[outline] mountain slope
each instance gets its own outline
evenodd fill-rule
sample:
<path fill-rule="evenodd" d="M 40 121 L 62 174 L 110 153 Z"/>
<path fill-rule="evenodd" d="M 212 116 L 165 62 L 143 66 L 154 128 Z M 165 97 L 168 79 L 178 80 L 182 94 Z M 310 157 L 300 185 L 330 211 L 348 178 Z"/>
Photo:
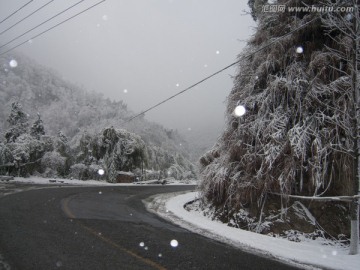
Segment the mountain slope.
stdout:
<path fill-rule="evenodd" d="M 330 17 L 322 16 L 322 12 L 263 12 L 262 4 L 267 4 L 267 1 L 249 1 L 253 6 L 253 16 L 258 19 L 257 31 L 248 44 L 246 51 L 240 54 L 239 71 L 234 81 L 234 87 L 228 98 L 226 129 L 214 148 L 201 158 L 201 188 L 204 201 L 209 203 L 216 209 L 214 215 L 226 221 L 235 220 L 234 224 L 264 233 L 298 229 L 306 230 L 304 226 L 297 227 L 299 220 L 290 222 L 283 214 L 295 203 L 288 195 L 309 196 L 330 196 L 353 195 L 354 185 L 353 129 L 354 109 L 351 81 L 354 72 L 351 61 L 355 55 L 351 50 L 352 43 L 339 28 L 329 28 Z M 346 203 L 311 203 L 307 205 L 318 221 L 310 230 L 315 230 L 319 224 L 335 237 L 340 234 L 349 234 L 349 220 L 345 221 L 347 212 Z M 273 3 L 287 7 L 301 7 L 316 6 L 319 1 L 284 1 L 280 0 Z M 345 12 L 335 14 L 345 27 L 352 27 L 354 18 Z M 245 116 L 237 117 L 234 113 L 234 108 L 240 104 L 246 107 Z M 338 6 L 352 6 L 354 1 L 337 1 Z M 326 218 L 324 213 L 333 213 Z M 302 26 L 301 30 L 293 31 Z"/>
<path fill-rule="evenodd" d="M 61 136 L 66 139 L 67 147 L 72 150 L 68 154 L 74 159 L 70 162 L 81 162 L 85 161 L 74 158 L 82 152 L 81 144 L 85 142 L 90 135 L 92 141 L 97 137 L 102 135 L 105 130 L 109 128 L 116 130 L 126 130 L 139 136 L 146 145 L 147 158 L 146 169 L 153 170 L 167 170 L 174 166 L 180 166 L 183 172 L 192 171 L 191 176 L 194 177 L 194 168 L 189 160 L 189 149 L 186 142 L 176 130 L 168 130 L 158 124 L 147 121 L 141 117 L 128 121 L 134 114 L 128 110 L 127 105 L 121 101 L 112 101 L 95 92 L 90 93 L 62 79 L 55 72 L 38 65 L 30 59 L 21 55 L 7 55 L 0 58 L 0 97 L 2 105 L 0 109 L 0 126 L 1 140 L 5 142 L 4 137 L 7 130 L 11 127 L 7 121 L 14 101 L 22 105 L 22 110 L 27 114 L 29 123 L 34 122 L 41 116 L 46 136 L 57 137 L 56 142 Z M 150 157 L 155 156 L 154 152 L 159 156 L 168 156 L 169 162 L 156 161 Z M 16 60 L 17 66 L 11 65 Z M 182 160 L 180 165 L 176 160 Z M 175 176 L 171 172 L 168 176 Z M 178 172 L 177 177 L 181 178 Z"/>

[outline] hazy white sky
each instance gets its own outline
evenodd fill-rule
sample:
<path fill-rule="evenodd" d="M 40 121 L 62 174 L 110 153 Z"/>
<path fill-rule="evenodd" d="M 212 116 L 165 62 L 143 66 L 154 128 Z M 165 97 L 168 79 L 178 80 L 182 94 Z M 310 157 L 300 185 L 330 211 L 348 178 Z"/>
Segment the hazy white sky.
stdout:
<path fill-rule="evenodd" d="M 39 63 L 54 69 L 65 78 L 90 90 L 103 93 L 105 97 L 117 100 L 122 100 L 136 113 L 146 109 L 235 61 L 253 31 L 254 23 L 250 15 L 244 15 L 247 9 L 247 0 L 106 0 L 105 2 L 16 49 L 34 59 Z M 146 114 L 147 119 L 158 122 L 169 128 L 175 128 L 184 133 L 201 129 L 208 130 L 210 126 L 217 130 L 223 127 L 224 118 L 225 100 L 233 85 L 231 77 L 236 71 L 232 68 Z M 10 40 L 81 0 L 55 0 L 40 11 L 0 36 L 0 46 Z M 74 8 L 15 41 L 0 49 L 0 53 L 6 49 L 25 41 L 48 28 L 96 3 L 94 0 L 85 0 Z M 4 22 L 0 23 L 0 32 L 12 25 L 50 0 L 34 0 L 23 9 Z M 30 0 L 0 0 L 0 21 Z"/>

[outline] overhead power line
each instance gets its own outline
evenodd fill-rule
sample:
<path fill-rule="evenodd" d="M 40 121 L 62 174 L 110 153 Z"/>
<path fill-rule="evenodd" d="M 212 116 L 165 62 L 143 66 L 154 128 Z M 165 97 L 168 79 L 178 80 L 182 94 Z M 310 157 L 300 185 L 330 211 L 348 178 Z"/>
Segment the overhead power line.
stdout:
<path fill-rule="evenodd" d="M 28 2 L 15 11 L 0 22 L 0 24 L 2 23 L 11 17 L 26 6 L 32 2 L 34 1 L 32 0 Z"/>
<path fill-rule="evenodd" d="M 9 27 L 1 32 L 0 35 L 2 35 L 3 34 L 17 25 L 31 16 L 45 7 L 55 0 L 52 0 L 43 5 L 39 8 L 34 11 L 19 21 Z"/>
<path fill-rule="evenodd" d="M 43 25 L 53 19 L 69 10 L 73 8 L 81 3 L 85 1 L 86 0 L 80 0 L 80 1 L 67 8 L 60 12 L 48 19 L 34 27 L 20 35 L 16 37 L 4 44 L 0 46 L 0 49 L 11 43 L 16 40 L 30 32 Z"/>
<path fill-rule="evenodd" d="M 100 4 L 103 2 L 107 1 L 106 0 L 102 0 L 89 7 L 82 11 L 72 16 L 65 20 L 64 20 L 57 24 L 36 35 L 25 41 L 11 48 L 4 52 L 0 53 L 0 55 L 3 55 L 21 46 L 26 43 L 30 40 L 32 40 L 44 34 L 70 20 L 91 9 Z"/>
<path fill-rule="evenodd" d="M 292 34 L 297 31 L 301 29 L 320 18 L 321 17 L 317 17 L 313 19 L 304 24 L 285 34 L 275 39 L 271 42 L 264 46 L 242 57 L 236 61 L 221 69 L 210 75 L 195 83 L 183 90 L 156 104 L 127 120 L 126 123 L 127 123 L 140 116 L 150 111 L 176 97 L 195 87 L 211 78 L 228 69 L 231 67 L 235 66 L 237 64 L 241 61 L 252 56 L 261 51 L 269 47 L 277 42 L 281 39 L 287 36 Z"/>

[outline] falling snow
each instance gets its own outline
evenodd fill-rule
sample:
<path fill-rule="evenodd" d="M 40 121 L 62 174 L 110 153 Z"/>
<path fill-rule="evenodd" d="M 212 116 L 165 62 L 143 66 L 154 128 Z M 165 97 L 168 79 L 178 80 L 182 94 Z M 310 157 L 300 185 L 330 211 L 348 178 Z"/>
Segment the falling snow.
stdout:
<path fill-rule="evenodd" d="M 170 245 L 173 247 L 177 247 L 178 245 L 178 241 L 174 239 L 172 241 L 171 239 Z"/>
<path fill-rule="evenodd" d="M 234 110 L 234 115 L 238 117 L 243 116 L 246 112 L 246 110 L 244 106 L 240 105 L 238 105 Z"/>
<path fill-rule="evenodd" d="M 9 62 L 10 67 L 13 68 L 17 67 L 18 65 L 17 61 L 13 59 Z"/>
<path fill-rule="evenodd" d="M 298 46 L 296 49 L 296 53 L 300 54 L 303 53 L 303 47 L 302 46 Z"/>
<path fill-rule="evenodd" d="M 353 17 L 354 16 L 350 13 L 348 13 L 345 17 L 345 18 L 347 21 L 351 21 Z"/>

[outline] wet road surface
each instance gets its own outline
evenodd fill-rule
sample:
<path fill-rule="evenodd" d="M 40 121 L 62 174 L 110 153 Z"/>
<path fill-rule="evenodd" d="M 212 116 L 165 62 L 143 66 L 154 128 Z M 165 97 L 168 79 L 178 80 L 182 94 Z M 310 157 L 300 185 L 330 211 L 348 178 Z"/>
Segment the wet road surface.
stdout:
<path fill-rule="evenodd" d="M 156 186 L 102 187 L 67 187 L 33 189 L 28 186 L 26 191 L 6 196 L 0 196 L 0 253 L 11 269 L 177 269 L 296 269 L 295 267 L 267 258 L 263 258 L 190 232 L 164 220 L 146 210 L 142 201 L 153 194 L 192 190 L 194 186 Z M 171 240 L 176 240 L 179 244 L 175 247 L 170 245 Z"/>

